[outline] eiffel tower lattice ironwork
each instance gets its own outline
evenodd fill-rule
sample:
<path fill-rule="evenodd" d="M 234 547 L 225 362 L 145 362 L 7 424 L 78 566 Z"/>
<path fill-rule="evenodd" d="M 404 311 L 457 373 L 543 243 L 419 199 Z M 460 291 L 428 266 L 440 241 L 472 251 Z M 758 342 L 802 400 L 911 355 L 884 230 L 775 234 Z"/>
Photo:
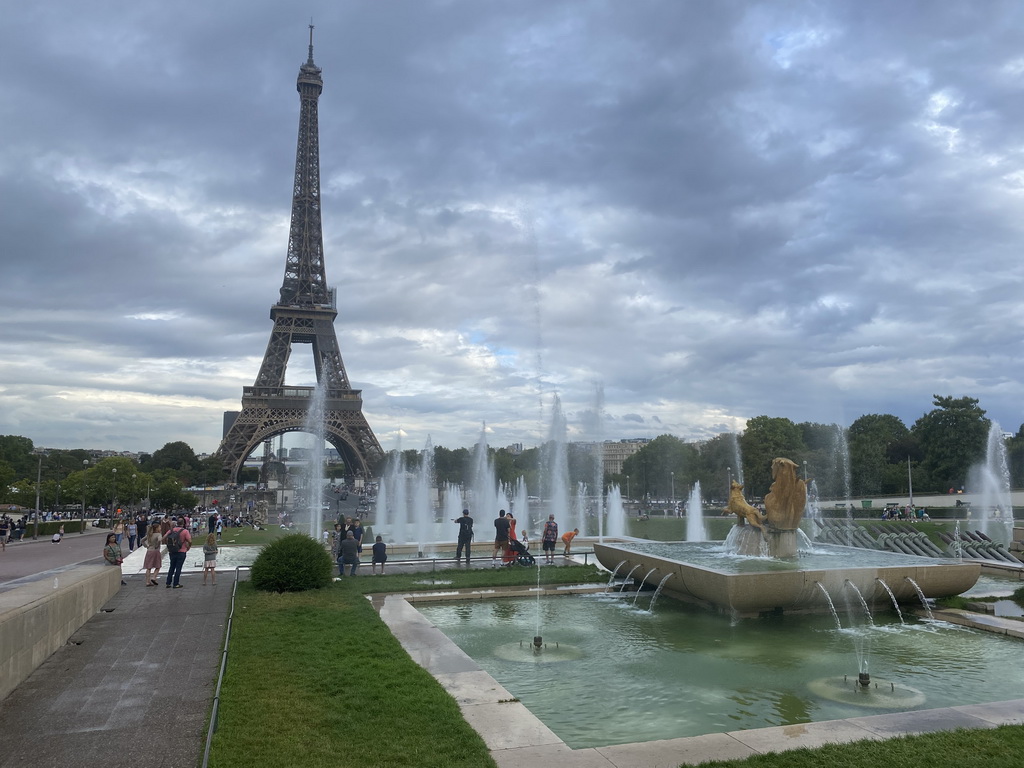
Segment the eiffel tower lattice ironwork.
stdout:
<path fill-rule="evenodd" d="M 237 482 L 244 461 L 264 442 L 288 432 L 307 431 L 306 422 L 315 388 L 285 385 L 286 368 L 294 343 L 311 344 L 317 383 L 325 389 L 324 438 L 336 448 L 350 472 L 367 476 L 384 453 L 362 412 L 361 391 L 352 389 L 342 360 L 333 323 L 337 315 L 334 295 L 327 285 L 324 266 L 320 190 L 318 122 L 318 99 L 322 89 L 321 69 L 313 63 L 312 25 L 310 25 L 309 57 L 299 70 L 296 87 L 300 95 L 300 115 L 290 228 L 284 278 L 279 301 L 271 309 L 272 333 L 254 386 L 243 388 L 242 408 L 226 432 L 218 452 L 233 482 Z"/>

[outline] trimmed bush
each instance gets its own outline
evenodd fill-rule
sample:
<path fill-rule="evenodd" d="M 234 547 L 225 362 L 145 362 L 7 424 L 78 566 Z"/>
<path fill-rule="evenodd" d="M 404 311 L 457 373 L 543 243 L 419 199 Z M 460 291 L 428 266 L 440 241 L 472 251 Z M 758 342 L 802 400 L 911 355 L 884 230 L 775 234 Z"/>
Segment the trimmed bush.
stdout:
<path fill-rule="evenodd" d="M 322 588 L 332 583 L 333 567 L 329 554 L 325 551 L 321 543 L 304 534 L 298 533 L 285 536 L 264 546 L 252 565 L 251 582 L 255 588 L 262 591 L 295 592 Z"/>

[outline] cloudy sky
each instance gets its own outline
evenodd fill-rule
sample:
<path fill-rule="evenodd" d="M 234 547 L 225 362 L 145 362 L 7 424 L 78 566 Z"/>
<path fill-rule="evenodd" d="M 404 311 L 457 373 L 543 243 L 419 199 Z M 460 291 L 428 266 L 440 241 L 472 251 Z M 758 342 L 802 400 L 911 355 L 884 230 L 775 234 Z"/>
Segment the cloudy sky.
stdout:
<path fill-rule="evenodd" d="M 543 440 L 557 394 L 575 439 L 677 436 L 688 439 L 737 430 L 758 414 L 847 425 L 865 413 L 892 413 L 909 425 L 932 406 L 932 394 L 973 396 L 1009 432 L 1024 422 L 1024 303 L 1024 5 L 1018 2 L 602 0 L 276 1 L 42 0 L 6 5 L 0 35 L 0 434 L 26 435 L 38 445 L 151 451 L 175 439 L 208 453 L 220 443 L 222 411 L 239 409 L 242 387 L 253 383 L 271 331 L 269 312 L 283 280 L 298 114 L 295 79 L 306 52 L 309 18 L 315 22 L 315 60 L 326 82 L 319 106 L 327 281 L 339 287 L 337 334 L 350 379 L 363 393 L 365 414 L 385 449 L 472 445 L 485 422 L 493 445 Z M 291 384 L 313 384 L 310 348 L 296 345 L 288 371 Z"/>

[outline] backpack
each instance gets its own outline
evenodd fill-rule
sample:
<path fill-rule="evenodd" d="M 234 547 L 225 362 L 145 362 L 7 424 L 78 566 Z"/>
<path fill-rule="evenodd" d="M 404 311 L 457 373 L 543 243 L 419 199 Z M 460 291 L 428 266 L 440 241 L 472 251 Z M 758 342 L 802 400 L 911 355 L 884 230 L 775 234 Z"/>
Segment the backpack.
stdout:
<path fill-rule="evenodd" d="M 174 528 L 168 532 L 166 539 L 167 548 L 169 553 L 176 553 L 180 551 L 183 545 L 182 533 L 184 529 L 178 528 Z"/>

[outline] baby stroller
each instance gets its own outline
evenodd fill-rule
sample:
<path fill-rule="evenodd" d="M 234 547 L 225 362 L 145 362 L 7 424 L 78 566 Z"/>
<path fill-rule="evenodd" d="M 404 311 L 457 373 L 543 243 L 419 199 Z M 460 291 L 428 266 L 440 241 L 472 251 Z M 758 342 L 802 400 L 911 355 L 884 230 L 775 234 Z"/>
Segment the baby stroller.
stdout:
<path fill-rule="evenodd" d="M 508 554 L 508 559 L 507 566 L 516 563 L 522 566 L 532 566 L 536 563 L 535 559 L 529 552 L 525 545 L 519 540 L 513 539 L 509 541 Z"/>

